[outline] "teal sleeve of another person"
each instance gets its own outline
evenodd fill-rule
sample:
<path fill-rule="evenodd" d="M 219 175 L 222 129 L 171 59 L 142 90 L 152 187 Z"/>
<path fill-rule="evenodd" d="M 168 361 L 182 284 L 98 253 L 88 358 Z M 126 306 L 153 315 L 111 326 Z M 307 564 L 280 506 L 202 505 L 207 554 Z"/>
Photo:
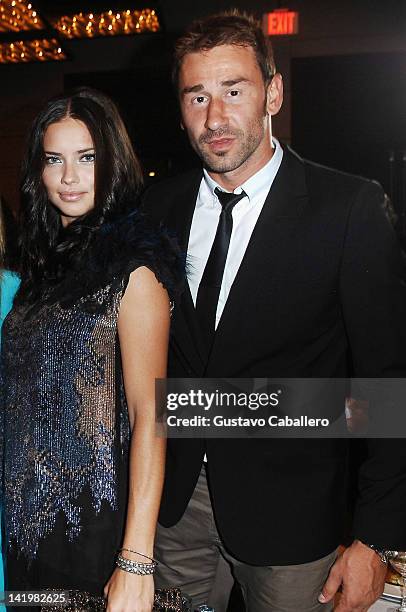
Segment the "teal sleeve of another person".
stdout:
<path fill-rule="evenodd" d="M 12 306 L 14 296 L 19 286 L 19 277 L 10 271 L 3 271 L 0 283 L 0 340 L 1 338 L 1 330 L 4 320 Z M 0 555 L 0 592 L 4 590 L 4 580 L 3 559 L 2 555 Z M 6 608 L 0 604 L 0 612 L 6 612 Z M 0 539 L 1 537 L 1 529 L 0 531 Z"/>
<path fill-rule="evenodd" d="M 1 278 L 0 286 L 1 290 L 0 299 L 0 332 L 4 320 L 11 308 L 13 303 L 13 299 L 16 292 L 19 286 L 19 279 L 17 275 L 12 272 L 8 271 L 3 271 Z"/>

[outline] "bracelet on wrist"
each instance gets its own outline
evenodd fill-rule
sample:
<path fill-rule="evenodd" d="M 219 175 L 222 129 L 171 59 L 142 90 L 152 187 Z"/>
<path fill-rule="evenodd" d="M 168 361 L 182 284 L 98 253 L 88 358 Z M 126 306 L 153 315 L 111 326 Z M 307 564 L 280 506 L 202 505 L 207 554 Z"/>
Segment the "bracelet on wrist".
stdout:
<path fill-rule="evenodd" d="M 121 547 L 123 548 L 118 549 L 117 553 L 124 552 L 128 552 L 139 555 L 140 556 L 149 559 L 151 562 L 158 563 L 154 558 L 139 552 L 138 551 L 127 548 Z"/>
<path fill-rule="evenodd" d="M 120 569 L 129 573 L 140 575 L 150 575 L 154 574 L 158 563 L 154 560 L 149 563 L 145 563 L 131 560 L 118 554 L 116 560 L 116 566 Z"/>

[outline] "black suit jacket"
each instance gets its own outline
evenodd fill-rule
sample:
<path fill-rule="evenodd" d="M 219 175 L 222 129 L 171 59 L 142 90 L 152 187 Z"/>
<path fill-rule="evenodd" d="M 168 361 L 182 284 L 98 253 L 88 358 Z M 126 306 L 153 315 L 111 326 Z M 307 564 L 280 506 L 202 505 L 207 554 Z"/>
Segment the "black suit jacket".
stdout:
<path fill-rule="evenodd" d="M 302 160 L 288 148 L 284 150 L 283 160 L 256 225 L 221 318 L 209 360 L 205 360 L 189 288 L 174 313 L 168 376 L 177 377 L 386 377 L 406 375 L 406 294 L 403 264 L 398 243 L 382 209 L 383 193 L 378 184 Z M 340 542 L 346 503 L 347 442 L 343 440 L 208 439 L 206 443 L 210 489 L 215 516 L 223 542 L 234 556 L 253 565 L 306 563 L 327 554 Z M 387 548 L 406 548 L 406 440 L 370 440 L 368 460 L 362 465 L 354 531 L 355 538 Z M 193 491 L 202 463 L 205 448 L 203 440 L 169 440 L 166 477 L 159 521 L 166 527 L 180 520 Z M 144 195 L 144 207 L 176 232 L 185 252 L 202 172 L 195 171 L 151 187 Z M 397 458 L 387 454 L 390 447 Z"/>

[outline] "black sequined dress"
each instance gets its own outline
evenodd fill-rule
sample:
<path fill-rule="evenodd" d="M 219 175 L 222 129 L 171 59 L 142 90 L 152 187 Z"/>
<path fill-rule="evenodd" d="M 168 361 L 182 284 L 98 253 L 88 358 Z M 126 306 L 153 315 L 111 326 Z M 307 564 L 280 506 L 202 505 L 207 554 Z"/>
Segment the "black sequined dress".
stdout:
<path fill-rule="evenodd" d="M 2 355 L 4 424 L 3 501 L 5 530 L 6 588 L 10 590 L 54 588 L 83 590 L 100 595 L 114 568 L 115 554 L 122 541 L 127 499 L 129 423 L 123 384 L 117 330 L 119 306 L 131 271 L 144 265 L 151 269 L 173 298 L 179 290 L 182 274 L 178 252 L 164 232 L 154 230 L 138 212 L 125 219 L 99 229 L 80 267 L 66 274 L 61 282 L 46 285 L 40 299 L 33 304 L 17 304 L 7 318 L 3 330 Z"/>

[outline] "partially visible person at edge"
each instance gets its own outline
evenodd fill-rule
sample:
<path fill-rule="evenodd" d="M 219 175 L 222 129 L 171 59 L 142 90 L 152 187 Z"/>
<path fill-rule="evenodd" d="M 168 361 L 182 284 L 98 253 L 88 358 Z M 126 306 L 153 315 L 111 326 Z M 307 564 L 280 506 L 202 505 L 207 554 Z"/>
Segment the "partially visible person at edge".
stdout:
<path fill-rule="evenodd" d="M 5 246 L 6 242 L 5 237 L 5 231 L 3 211 L 3 204 L 0 197 L 0 343 L 1 341 L 1 331 L 5 317 L 6 317 L 12 306 L 14 297 L 19 285 L 19 279 L 17 274 L 11 270 L 5 268 Z M 0 555 L 0 591 L 4 591 L 4 578 L 3 559 Z M 6 608 L 2 605 L 0 605 L 0 612 L 5 612 Z M 1 529 L 0 531 L 0 543 L 1 541 Z"/>
<path fill-rule="evenodd" d="M 5 318 L 10 310 L 11 309 L 14 297 L 19 285 L 19 278 L 15 271 L 6 268 L 6 245 L 2 198 L 0 198 L 0 333 Z"/>
<path fill-rule="evenodd" d="M 33 122 L 23 163 L 22 196 L 21 286 L 3 329 L 2 359 L 4 383 L 4 504 L 6 575 L 6 590 L 69 589 L 74 609 L 92 609 L 96 597 L 107 597 L 107 611 L 150 612 L 153 606 L 154 582 L 153 544 L 164 471 L 165 440 L 155 435 L 155 379 L 165 377 L 171 300 L 177 294 L 182 273 L 178 252 L 165 231 L 155 229 L 134 207 L 143 176 L 116 106 L 106 96 L 93 90 L 83 89 L 49 101 Z"/>
<path fill-rule="evenodd" d="M 282 76 L 276 72 L 270 45 L 254 18 L 233 10 L 196 21 L 175 46 L 174 78 L 181 110 L 181 124 L 204 167 L 153 186 L 144 195 L 144 207 L 177 232 L 190 264 L 188 287 L 174 316 L 169 358 L 169 376 L 200 378 L 289 378 L 404 377 L 406 372 L 406 295 L 405 272 L 398 244 L 382 207 L 384 196 L 379 184 L 306 161 L 271 136 L 271 117 L 279 111 L 283 97 Z M 368 458 L 360 467 L 358 496 L 353 527 L 354 542 L 337 558 L 346 503 L 347 441 L 338 439 L 311 440 L 217 439 L 212 437 L 205 439 L 168 439 L 166 474 L 156 542 L 156 554 L 164 561 L 156 578 L 158 586 L 178 585 L 191 595 L 195 603 L 207 602 L 223 612 L 235 576 L 250 612 L 328 611 L 340 586 L 343 592 L 337 612 L 366 611 L 382 592 L 386 570 L 384 550 L 406 548 L 406 446 L 403 440 L 368 440 Z M 345 389 L 331 409 L 335 415 L 343 412 Z"/>

